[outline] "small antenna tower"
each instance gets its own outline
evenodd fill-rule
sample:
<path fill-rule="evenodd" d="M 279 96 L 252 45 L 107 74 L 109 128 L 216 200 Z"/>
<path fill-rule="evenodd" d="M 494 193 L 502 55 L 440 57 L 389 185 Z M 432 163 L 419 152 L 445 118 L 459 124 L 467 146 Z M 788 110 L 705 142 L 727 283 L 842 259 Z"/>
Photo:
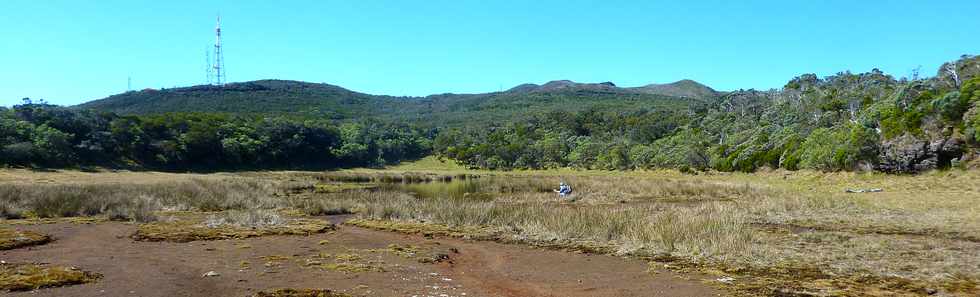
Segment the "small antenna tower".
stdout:
<path fill-rule="evenodd" d="M 213 61 L 212 63 L 209 57 L 208 61 L 210 62 L 208 78 L 210 84 L 218 86 L 223 86 L 226 81 L 226 74 L 224 68 L 221 40 L 220 15 L 217 18 L 217 22 L 215 32 L 216 36 L 214 48 Z"/>
<path fill-rule="evenodd" d="M 128 76 L 127 79 L 127 92 L 131 92 L 132 91 L 131 82 L 131 76 Z"/>
<path fill-rule="evenodd" d="M 205 70 L 206 74 L 206 79 L 204 83 L 205 85 L 211 84 L 212 78 L 211 64 L 210 53 L 211 49 L 207 47 L 205 48 L 206 64 Z"/>

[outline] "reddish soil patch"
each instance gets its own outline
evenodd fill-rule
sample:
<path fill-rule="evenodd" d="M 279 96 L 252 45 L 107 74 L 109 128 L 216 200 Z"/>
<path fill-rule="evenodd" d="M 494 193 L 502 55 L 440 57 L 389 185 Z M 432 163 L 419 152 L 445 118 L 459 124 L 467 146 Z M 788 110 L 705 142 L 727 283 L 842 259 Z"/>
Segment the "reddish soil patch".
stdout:
<path fill-rule="evenodd" d="M 58 239 L 46 245 L 0 252 L 0 259 L 10 262 L 38 262 L 77 267 L 104 275 L 97 283 L 6 294 L 13 296 L 246 296 L 271 288 L 326 288 L 358 296 L 629 296 L 716 296 L 718 291 L 687 276 L 664 271 L 651 275 L 645 262 L 601 255 L 580 254 L 489 242 L 476 242 L 452 239 L 427 239 L 420 236 L 397 234 L 345 226 L 333 233 L 308 236 L 271 236 L 247 239 L 184 243 L 138 242 L 128 238 L 136 230 L 135 225 L 113 222 L 88 225 L 56 224 L 29 226 L 23 228 L 49 234 Z M 334 254 L 357 254 L 374 263 L 382 263 L 386 271 L 347 273 L 307 267 L 303 262 L 320 253 Z M 459 251 L 450 255 L 450 261 L 427 264 L 390 253 L 371 252 L 366 249 L 386 249 L 389 244 L 410 245 Z M 209 271 L 218 272 L 219 276 L 203 277 Z"/>

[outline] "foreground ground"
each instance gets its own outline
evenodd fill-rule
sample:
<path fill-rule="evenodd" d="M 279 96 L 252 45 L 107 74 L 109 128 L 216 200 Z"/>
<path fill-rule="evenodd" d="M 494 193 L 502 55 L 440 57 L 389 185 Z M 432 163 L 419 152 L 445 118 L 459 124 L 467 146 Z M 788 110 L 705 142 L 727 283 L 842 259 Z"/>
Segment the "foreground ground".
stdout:
<path fill-rule="evenodd" d="M 930 296 L 977 296 L 980 292 L 980 173 L 973 171 L 936 172 L 915 176 L 845 173 L 782 172 L 686 175 L 674 172 L 617 172 L 583 171 L 487 172 L 466 170 L 430 159 L 384 170 L 348 170 L 333 172 L 253 172 L 202 174 L 0 170 L 0 215 L 12 220 L 0 221 L 2 246 L 14 247 L 0 253 L 0 259 L 9 263 L 34 263 L 100 275 L 84 284 L 13 293 L 52 296 L 175 296 L 247 296 L 273 288 L 324 288 L 355 296 L 643 296 Z M 576 189 L 572 200 L 558 201 L 550 191 L 562 179 Z M 331 231 L 308 222 L 327 220 L 339 223 L 352 219 Z M 218 276 L 203 276 L 213 270 Z"/>
<path fill-rule="evenodd" d="M 11 294 L 7 296 L 245 296 L 272 288 L 329 288 L 356 296 L 652 296 L 715 296 L 718 291 L 700 282 L 697 275 L 672 273 L 668 271 L 650 272 L 646 262 L 601 255 L 579 254 L 495 243 L 397 234 L 343 226 L 333 233 L 308 236 L 274 236 L 244 239 L 180 243 L 158 242 L 137 242 L 129 238 L 137 226 L 127 223 L 105 222 L 93 224 L 55 223 L 19 227 L 55 236 L 57 241 L 43 246 L 0 252 L 0 258 L 8 262 L 44 262 L 57 265 L 72 265 L 101 273 L 104 278 L 94 283 Z M 308 264 L 326 254 L 363 258 L 352 261 L 385 271 L 348 271 L 324 269 Z M 392 245 L 447 250 L 448 259 L 437 263 L 422 263 L 410 258 L 405 258 L 388 251 Z M 219 276 L 203 277 L 212 270 Z"/>

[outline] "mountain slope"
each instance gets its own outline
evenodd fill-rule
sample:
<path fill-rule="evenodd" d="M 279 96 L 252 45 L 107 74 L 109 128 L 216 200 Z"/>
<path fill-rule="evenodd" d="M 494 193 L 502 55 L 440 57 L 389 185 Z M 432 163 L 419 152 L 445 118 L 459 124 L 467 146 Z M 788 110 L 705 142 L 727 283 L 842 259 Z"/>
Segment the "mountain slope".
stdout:
<path fill-rule="evenodd" d="M 650 84 L 642 87 L 630 88 L 629 89 L 634 91 L 649 94 L 656 94 L 670 96 L 689 98 L 713 98 L 718 97 L 722 94 L 713 89 L 695 81 L 687 79 L 667 84 Z"/>
<path fill-rule="evenodd" d="M 646 109 L 651 110 L 678 110 L 703 101 L 710 97 L 689 96 L 684 98 L 664 94 L 670 92 L 632 88 L 620 88 L 611 83 L 579 83 L 566 80 L 552 81 L 542 85 L 524 84 L 503 92 L 476 94 L 442 94 L 423 97 L 397 97 L 366 94 L 352 91 L 334 85 L 278 80 L 262 80 L 231 84 L 221 87 L 207 85 L 159 90 L 150 89 L 120 94 L 82 104 L 78 108 L 115 112 L 121 114 L 149 114 L 171 112 L 215 112 L 245 114 L 285 114 L 294 116 L 339 119 L 354 119 L 375 118 L 397 121 L 423 123 L 434 126 L 511 120 L 533 112 L 563 111 L 602 110 L 628 111 Z M 682 86 L 671 89 L 690 90 L 695 88 Z M 705 91 L 687 93 L 702 95 Z"/>
<path fill-rule="evenodd" d="M 237 113 L 298 113 L 335 118 L 342 118 L 367 115 L 394 111 L 406 102 L 405 98 L 372 95 L 355 92 L 334 85 L 278 80 L 261 80 L 249 82 L 234 83 L 221 87 L 204 85 L 189 87 L 157 90 L 153 89 L 123 93 L 79 105 L 80 108 L 108 111 L 124 114 L 145 114 L 169 112 L 195 112 L 199 111 Z"/>

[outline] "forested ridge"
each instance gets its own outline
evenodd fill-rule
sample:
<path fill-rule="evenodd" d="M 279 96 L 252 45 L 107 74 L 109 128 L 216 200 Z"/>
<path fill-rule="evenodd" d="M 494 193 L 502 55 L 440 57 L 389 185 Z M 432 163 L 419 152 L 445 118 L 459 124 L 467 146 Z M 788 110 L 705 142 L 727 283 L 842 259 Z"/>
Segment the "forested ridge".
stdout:
<path fill-rule="evenodd" d="M 125 93 L 74 107 L 60 107 L 29 101 L 0 111 L 0 163 L 9 166 L 63 167 L 94 166 L 213 170 L 231 168 L 311 168 L 353 166 L 378 166 L 434 154 L 477 168 L 508 169 L 571 167 L 598 169 L 674 168 L 688 170 L 751 171 L 764 168 L 906 172 L 969 165 L 980 146 L 980 59 L 972 55 L 943 65 L 931 78 L 897 78 L 876 70 L 859 74 L 844 72 L 822 78 L 809 73 L 792 79 L 781 90 L 717 92 L 692 81 L 623 89 L 611 83 L 591 84 L 557 81 L 541 85 L 522 85 L 506 91 L 483 94 L 446 94 L 423 97 L 398 97 L 367 95 L 330 85 L 280 81 L 259 81 L 219 87 L 204 86 Z"/>
<path fill-rule="evenodd" d="M 492 168 L 537 168 L 572 167 L 602 169 L 673 168 L 685 170 L 753 171 L 762 167 L 794 170 L 804 168 L 830 171 L 843 170 L 876 170 L 888 172 L 910 172 L 964 165 L 975 158 L 980 129 L 980 57 L 964 56 L 959 60 L 944 64 L 933 77 L 927 79 L 909 78 L 898 79 L 877 70 L 859 74 L 844 72 L 823 78 L 808 74 L 791 79 L 781 90 L 740 90 L 726 94 L 718 101 L 708 105 L 692 104 L 684 112 L 550 112 L 537 114 L 529 120 L 502 124 L 489 129 L 465 128 L 443 131 L 434 141 L 434 152 L 475 167 Z"/>

